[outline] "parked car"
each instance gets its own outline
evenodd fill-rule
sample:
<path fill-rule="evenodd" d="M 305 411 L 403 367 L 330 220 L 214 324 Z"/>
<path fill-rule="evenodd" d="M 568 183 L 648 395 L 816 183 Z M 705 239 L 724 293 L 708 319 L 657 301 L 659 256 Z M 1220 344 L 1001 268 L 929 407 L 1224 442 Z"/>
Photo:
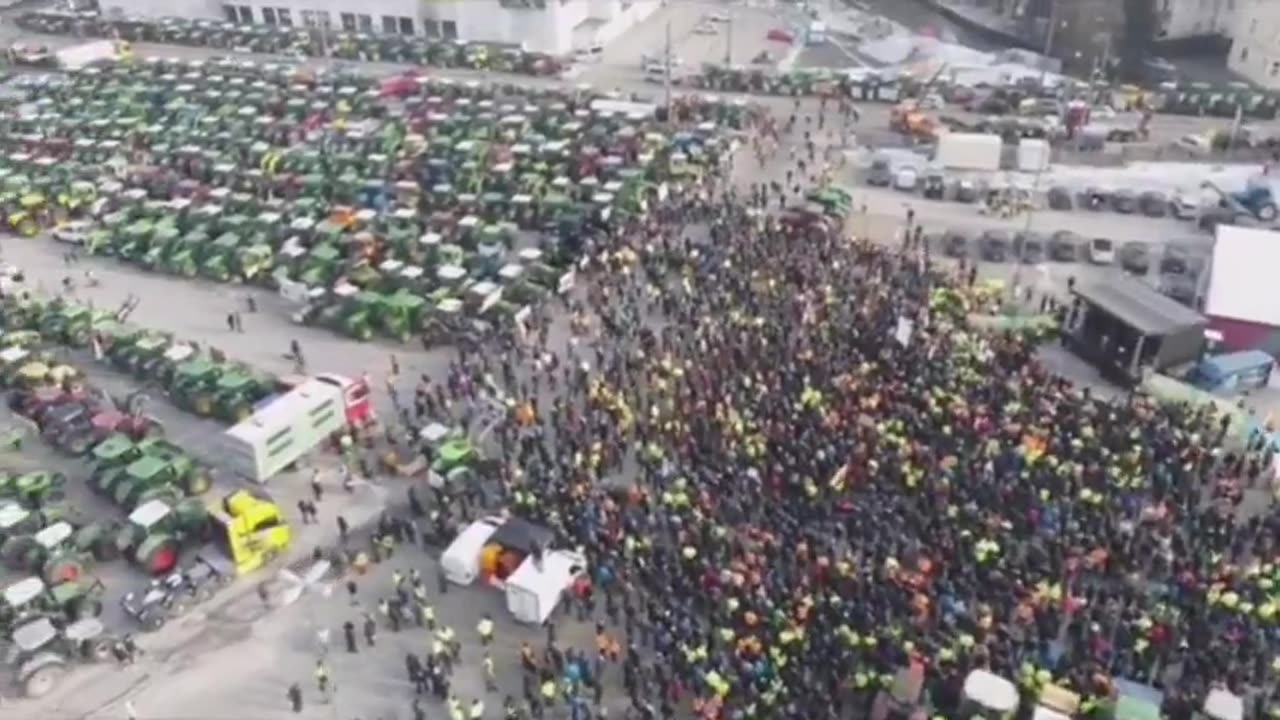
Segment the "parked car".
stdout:
<path fill-rule="evenodd" d="M 56 241 L 74 245 L 84 245 L 88 234 L 93 228 L 92 223 L 81 220 L 75 220 L 61 225 L 54 228 L 52 232 L 52 237 Z"/>
<path fill-rule="evenodd" d="M 1052 259 L 1059 262 L 1072 262 L 1076 261 L 1083 238 L 1074 232 L 1067 230 L 1058 230 L 1051 235 L 1049 243 L 1049 254 Z"/>
<path fill-rule="evenodd" d="M 969 238 L 965 233 L 955 230 L 949 230 L 943 235 L 942 242 L 942 251 L 946 256 L 956 258 L 964 258 L 969 256 Z"/>
<path fill-rule="evenodd" d="M 794 37 L 789 31 L 776 28 L 768 31 L 766 37 L 768 41 L 787 43 L 789 44 L 794 42 Z"/>
<path fill-rule="evenodd" d="M 1040 233 L 1032 232 L 1019 232 L 1014 235 L 1013 245 L 1014 253 L 1024 264 L 1037 264 L 1044 261 L 1046 240 Z"/>
<path fill-rule="evenodd" d="M 1010 239 L 1007 231 L 994 229 L 985 231 L 980 240 L 980 251 L 983 259 L 990 262 L 1003 262 L 1009 257 Z"/>
<path fill-rule="evenodd" d="M 1161 279 L 1160 291 L 1167 296 L 1188 307 L 1194 308 L 1196 299 L 1197 290 L 1195 282 L 1185 277 L 1179 276 L 1167 276 Z"/>
<path fill-rule="evenodd" d="M 876 187 L 889 187 L 893 181 L 893 174 L 889 159 L 886 155 L 878 155 L 873 157 L 867 173 L 867 184 Z"/>
<path fill-rule="evenodd" d="M 1137 241 L 1132 241 L 1124 244 L 1120 249 L 1119 258 L 1121 267 L 1126 271 L 1135 275 L 1144 276 L 1149 272 L 1151 263 L 1149 246 L 1145 243 Z"/>
<path fill-rule="evenodd" d="M 1112 265 L 1115 261 L 1115 245 L 1110 239 L 1098 237 L 1091 240 L 1088 249 L 1089 259 L 1092 263 L 1100 265 Z"/>
<path fill-rule="evenodd" d="M 1138 211 L 1138 197 L 1133 191 L 1126 189 L 1119 189 L 1111 195 L 1111 204 L 1113 209 L 1117 212 L 1124 214 L 1132 214 Z"/>

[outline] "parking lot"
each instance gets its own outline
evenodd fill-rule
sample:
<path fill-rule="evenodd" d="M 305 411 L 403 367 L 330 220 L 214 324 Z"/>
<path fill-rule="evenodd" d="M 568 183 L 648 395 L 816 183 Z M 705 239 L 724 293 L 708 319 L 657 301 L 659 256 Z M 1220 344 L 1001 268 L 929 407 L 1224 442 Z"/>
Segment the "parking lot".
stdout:
<path fill-rule="evenodd" d="M 749 65 L 763 53 L 767 53 L 771 64 L 780 61 L 790 49 L 789 45 L 767 40 L 769 30 L 783 26 L 775 13 L 767 10 L 723 3 L 690 1 L 668 4 L 606 46 L 599 62 L 586 68 L 581 76 L 586 81 L 604 83 L 621 79 L 639 81 L 642 77 L 642 61 L 646 57 L 661 61 L 665 52 L 667 30 L 669 25 L 672 57 L 680 65 L 673 75 L 698 72 L 704 63 L 724 64 L 727 58 L 733 65 Z"/>

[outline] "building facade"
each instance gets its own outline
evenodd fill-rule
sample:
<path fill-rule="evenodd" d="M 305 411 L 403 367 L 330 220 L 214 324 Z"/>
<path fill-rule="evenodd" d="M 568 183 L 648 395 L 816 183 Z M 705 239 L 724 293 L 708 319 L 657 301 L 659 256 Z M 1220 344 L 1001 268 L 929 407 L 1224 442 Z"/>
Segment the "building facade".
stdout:
<path fill-rule="evenodd" d="M 1235 0 L 1237 8 L 1234 17 L 1231 48 L 1228 57 L 1228 67 L 1250 81 L 1269 89 L 1280 89 L 1280 0 Z"/>
<path fill-rule="evenodd" d="M 1250 3 L 1253 0 L 1157 0 L 1156 16 L 1159 23 L 1154 37 L 1158 40 L 1173 40 L 1205 36 L 1230 36 L 1234 30 L 1236 11 L 1236 6 Z"/>
<path fill-rule="evenodd" d="M 101 7 L 107 14 L 152 17 L 185 17 L 224 20 L 232 22 L 305 27 L 324 27 L 337 31 L 409 35 L 520 46 L 528 50 L 560 54 L 608 42 L 647 17 L 659 6 L 661 0 L 366 0 L 357 3 L 350 0 L 101 0 Z"/>

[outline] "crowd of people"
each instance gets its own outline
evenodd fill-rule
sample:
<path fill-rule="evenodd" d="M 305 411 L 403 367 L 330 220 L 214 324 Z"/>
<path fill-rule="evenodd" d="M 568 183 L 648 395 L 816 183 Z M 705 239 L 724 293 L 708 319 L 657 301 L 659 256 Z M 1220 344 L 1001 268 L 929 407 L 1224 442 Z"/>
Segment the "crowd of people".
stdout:
<path fill-rule="evenodd" d="M 536 316 L 524 340 L 491 352 L 463 352 L 446 377 L 426 379 L 401 410 L 406 425 L 453 413 L 500 385 L 517 401 L 510 421 L 492 428 L 502 452 L 496 493 L 412 499 L 414 514 L 430 517 L 425 535 L 448 539 L 478 507 L 498 505 L 554 530 L 557 544 L 583 552 L 590 572 L 566 594 L 576 620 L 597 625 L 598 648 L 574 653 L 556 649 L 553 624 L 545 654 L 524 649 L 524 702 L 503 701 L 505 716 L 541 715 L 562 693 L 574 720 L 587 720 L 605 709 L 600 674 L 616 661 L 635 718 L 863 718 L 905 668 L 924 676 L 918 705 L 939 719 L 963 717 L 963 680 L 976 668 L 1016 681 L 1027 708 L 1050 683 L 1080 694 L 1082 716 L 1104 715 L 1120 680 L 1156 688 L 1171 720 L 1190 718 L 1213 687 L 1248 697 L 1253 718 L 1268 714 L 1280 662 L 1276 590 L 1279 513 L 1258 499 L 1271 483 L 1271 462 L 1261 444 L 1232 447 L 1227 422 L 1204 408 L 1163 404 L 1133 393 L 1105 399 L 1048 372 L 1036 359 L 1037 333 L 978 330 L 965 314 L 974 287 L 972 268 L 949 269 L 932 259 L 910 214 L 900 248 L 877 245 L 796 215 L 784 223 L 764 211 L 821 174 L 809 144 L 797 177 L 756 185 L 748 198 L 720 188 L 661 206 L 625 233 L 591 247 L 584 299 L 570 303 L 569 340 L 555 348 L 549 316 Z M 447 700 L 453 720 L 473 717 L 443 682 L 453 635 L 418 665 L 418 688 Z M 486 688 L 496 688 L 486 642 Z M 354 653 L 354 625 L 343 630 Z"/>
<path fill-rule="evenodd" d="M 1043 370 L 1028 336 L 971 331 L 963 313 L 964 282 L 932 263 L 924 249 L 890 250 L 804 226 L 781 227 L 728 196 L 698 211 L 712 218 L 712 242 L 696 244 L 683 233 L 683 211 L 652 220 L 629 247 L 613 249 L 589 295 L 595 322 L 569 343 L 567 362 L 549 364 L 538 349 L 522 359 L 539 367 L 543 389 L 558 375 L 563 391 L 536 410 L 538 422 L 526 429 L 505 428 L 505 499 L 514 511 L 555 528 L 561 542 L 586 552 L 595 595 L 626 625 L 626 685 L 636 712 L 673 717 L 687 700 L 708 717 L 863 717 L 902 667 L 923 667 L 927 703 L 940 717 L 959 717 L 965 675 L 979 667 L 1018 682 L 1028 698 L 1049 682 L 1082 694 L 1085 713 L 1102 712 L 1119 678 L 1162 689 L 1170 718 L 1189 717 L 1213 686 L 1267 702 L 1277 672 L 1273 557 L 1280 514 L 1248 507 L 1242 489 L 1265 483 L 1269 465 L 1260 448 L 1224 448 L 1227 427 L 1202 409 L 1157 404 L 1135 395 L 1107 401 Z M 472 356 L 442 387 L 455 398 L 465 393 L 464 378 L 496 373 L 498 361 Z M 517 394 L 538 398 L 539 382 L 525 381 Z M 902 319 L 914 330 L 901 338 Z"/>

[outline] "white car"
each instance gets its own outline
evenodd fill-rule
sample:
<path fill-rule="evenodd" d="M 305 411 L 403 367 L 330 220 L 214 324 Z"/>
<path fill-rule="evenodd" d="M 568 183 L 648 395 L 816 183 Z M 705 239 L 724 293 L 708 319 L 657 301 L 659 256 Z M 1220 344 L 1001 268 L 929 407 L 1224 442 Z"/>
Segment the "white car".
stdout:
<path fill-rule="evenodd" d="M 1183 191 L 1176 191 L 1170 202 L 1171 210 L 1174 217 L 1185 220 L 1195 220 L 1200 216 L 1201 202 L 1200 193 Z"/>
<path fill-rule="evenodd" d="M 75 245 L 83 245 L 92 226 L 88 222 L 82 221 L 72 221 L 55 227 L 52 233 L 53 239 L 59 242 Z"/>
<path fill-rule="evenodd" d="M 703 18 L 706 22 L 716 23 L 728 23 L 731 19 L 727 13 L 717 12 L 705 14 Z"/>
<path fill-rule="evenodd" d="M 1099 265 L 1109 265 L 1114 264 L 1116 257 L 1115 243 L 1110 239 L 1098 237 L 1091 240 L 1088 247 L 1089 258 L 1092 263 Z"/>
<path fill-rule="evenodd" d="M 915 191 L 919 180 L 919 173 L 917 169 L 913 167 L 902 167 L 896 173 L 894 179 L 894 184 L 895 188 L 901 191 L 911 192 Z"/>
<path fill-rule="evenodd" d="M 716 25 L 705 21 L 696 25 L 694 31 L 695 35 L 709 36 L 718 34 L 718 29 Z"/>

